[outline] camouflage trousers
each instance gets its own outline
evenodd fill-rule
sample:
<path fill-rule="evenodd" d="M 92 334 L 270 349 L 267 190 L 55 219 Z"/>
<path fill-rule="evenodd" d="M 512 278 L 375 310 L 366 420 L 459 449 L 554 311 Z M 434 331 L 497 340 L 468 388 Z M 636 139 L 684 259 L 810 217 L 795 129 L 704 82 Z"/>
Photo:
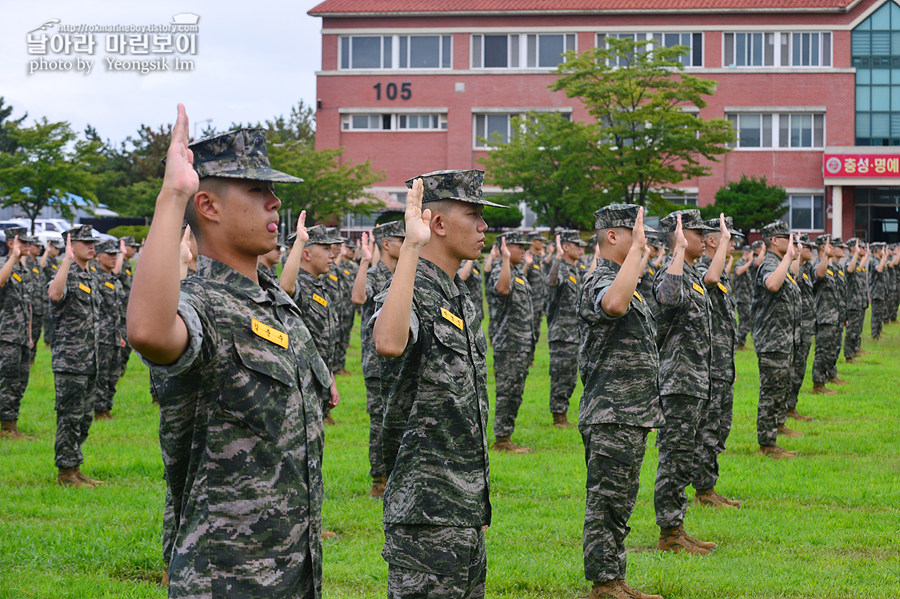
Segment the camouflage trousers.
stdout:
<path fill-rule="evenodd" d="M 388 599 L 475 599 L 484 597 L 487 565 L 483 528 L 446 527 L 423 525 L 410 525 L 385 523 L 385 546 L 382 554 L 388 565 Z"/>
<path fill-rule="evenodd" d="M 336 371 L 345 369 L 347 351 L 349 346 L 352 329 L 356 312 L 347 310 L 341 316 L 334 358 L 335 364 L 334 369 Z"/>
<path fill-rule="evenodd" d="M 777 429 L 779 420 L 787 412 L 788 400 L 792 390 L 791 383 L 793 372 L 793 357 L 791 353 L 771 352 L 771 353 L 757 353 L 759 368 L 760 386 L 757 421 L 757 430 L 758 442 L 760 446 L 771 446 L 777 443 Z"/>
<path fill-rule="evenodd" d="M 900 293 L 893 289 L 887 293 L 885 307 L 886 312 L 884 316 L 883 322 L 893 322 L 897 320 L 898 305 L 900 307 Z"/>
<path fill-rule="evenodd" d="M 549 406 L 551 414 L 565 414 L 568 410 L 571 397 L 577 384 L 578 370 L 579 344 L 560 341 L 552 341 L 549 343 L 550 361 L 549 372 L 551 381 L 550 386 L 550 399 Z"/>
<path fill-rule="evenodd" d="M 372 378 L 365 378 L 366 392 L 366 409 L 370 419 L 369 434 L 369 457 L 370 469 L 369 473 L 372 478 L 386 476 L 382 447 L 383 414 L 384 410 L 381 393 L 380 379 Z"/>
<path fill-rule="evenodd" d="M 749 302 L 739 302 L 737 305 L 738 323 L 737 330 L 737 344 L 744 345 L 746 342 L 747 335 L 751 333 L 752 328 L 751 305 Z"/>
<path fill-rule="evenodd" d="M 534 335 L 531 350 L 529 365 L 532 361 L 536 352 L 536 346 L 540 337 L 542 320 L 544 315 L 543 308 L 538 308 L 536 303 L 533 306 L 533 327 Z"/>
<path fill-rule="evenodd" d="M 630 531 L 628 523 L 634 508 L 639 488 L 641 464 L 644 456 L 649 429 L 616 424 L 585 425 L 581 430 L 587 468 L 585 517 L 583 537 L 584 567 L 586 579 L 593 582 L 603 582 L 614 579 L 625 580 L 627 560 L 624 542 Z"/>
<path fill-rule="evenodd" d="M 844 334 L 843 348 L 844 358 L 849 359 L 854 358 L 860 349 L 862 332 L 865 318 L 865 310 L 848 310 L 847 315 L 847 325 Z"/>
<path fill-rule="evenodd" d="M 100 343 L 98 347 L 98 370 L 96 392 L 93 403 L 94 412 L 112 411 L 115 392 L 121 371 L 120 365 L 122 352 L 119 346 Z"/>
<path fill-rule="evenodd" d="M 93 418 L 93 401 L 96 391 L 97 379 L 96 375 L 90 375 L 63 373 L 55 373 L 57 427 L 55 441 L 55 463 L 58 468 L 70 468 L 81 465 L 84 461 L 81 449 L 82 444 L 86 441 Z"/>
<path fill-rule="evenodd" d="M 695 470 L 692 485 L 697 490 L 705 490 L 714 488 L 719 477 L 718 455 L 726 450 L 726 442 L 732 426 L 733 404 L 733 382 L 716 379 L 712 379 L 710 400 L 705 424 L 699 431 L 699 441 L 695 453 Z"/>
<path fill-rule="evenodd" d="M 521 351 L 494 351 L 494 366 L 496 386 L 496 395 L 494 429 L 495 437 L 509 437 L 514 433 L 515 423 L 519 408 L 523 400 L 524 389 L 530 363 L 529 347 L 525 346 Z"/>
<path fill-rule="evenodd" d="M 710 400 L 686 395 L 661 395 L 661 406 L 666 423 L 657 430 L 657 445 L 659 449 L 659 461 L 654 492 L 654 502 L 657 525 L 662 528 L 676 527 L 682 524 L 687 509 L 688 501 L 685 492 L 686 487 L 694 481 L 696 447 L 700 444 L 700 432 L 706 425 Z"/>
<path fill-rule="evenodd" d="M 842 327 L 837 325 L 818 323 L 816 329 L 815 347 L 812 373 L 814 384 L 824 383 L 837 374 L 836 365 L 840 351 Z"/>
<path fill-rule="evenodd" d="M 871 299 L 871 335 L 873 339 L 879 339 L 882 331 L 884 316 L 886 313 L 884 299 Z"/>
<path fill-rule="evenodd" d="M 10 343 L 0 342 L 0 420 L 7 421 L 14 421 L 18 419 L 21 402 L 27 387 L 30 371 L 31 350 L 25 345 Z"/>
<path fill-rule="evenodd" d="M 786 417 L 786 412 L 797 407 L 799 397 L 799 393 L 805 378 L 809 353 L 812 346 L 813 334 L 805 331 L 801 334 L 801 340 L 799 344 L 795 345 L 795 349 L 792 361 L 792 369 L 791 392 L 788 397 L 785 413 L 785 417 L 780 417 L 778 421 L 779 425 L 784 424 Z"/>
<path fill-rule="evenodd" d="M 38 345 L 41 335 L 42 327 L 38 326 L 33 326 L 32 334 L 33 340 L 33 347 L 29 349 L 30 363 L 34 363 L 36 356 Z M 33 323 L 38 323 L 43 322 L 43 314 L 35 314 Z"/>

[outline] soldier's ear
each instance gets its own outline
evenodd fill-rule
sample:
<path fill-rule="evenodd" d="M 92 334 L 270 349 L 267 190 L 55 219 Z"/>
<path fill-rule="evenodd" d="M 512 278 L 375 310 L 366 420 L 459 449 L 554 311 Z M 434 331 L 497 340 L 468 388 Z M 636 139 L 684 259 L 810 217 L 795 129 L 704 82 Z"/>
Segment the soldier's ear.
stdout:
<path fill-rule="evenodd" d="M 439 236 L 446 236 L 447 233 L 444 221 L 445 215 L 439 211 L 432 211 L 432 215 L 430 223 L 430 227 L 433 234 L 437 234 Z"/>
<path fill-rule="evenodd" d="M 205 219 L 214 222 L 219 222 L 221 206 L 221 201 L 218 195 L 207 190 L 200 190 L 195 195 L 193 199 L 194 206 L 196 213 L 200 219 Z"/>

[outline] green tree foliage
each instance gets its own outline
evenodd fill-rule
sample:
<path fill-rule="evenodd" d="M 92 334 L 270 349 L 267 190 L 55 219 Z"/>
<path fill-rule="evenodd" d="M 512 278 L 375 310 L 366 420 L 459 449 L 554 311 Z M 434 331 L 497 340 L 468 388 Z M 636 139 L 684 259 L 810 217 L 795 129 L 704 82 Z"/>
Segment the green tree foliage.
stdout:
<path fill-rule="evenodd" d="M 42 117 L 31 128 L 9 123 L 4 125 L 5 133 L 15 142 L 16 148 L 13 152 L 0 152 L 0 205 L 5 206 L 17 205 L 31 221 L 31 231 L 34 227 L 34 221 L 45 207 L 52 207 L 71 220 L 74 216 L 71 194 L 79 195 L 89 202 L 96 202 L 95 192 L 97 180 L 92 171 L 98 159 L 99 144 L 95 141 L 78 139 L 68 122 L 51 122 Z"/>
<path fill-rule="evenodd" d="M 717 190 L 714 203 L 701 209 L 704 218 L 713 218 L 722 213 L 733 218 L 734 225 L 747 237 L 752 229 L 760 230 L 763 226 L 777 219 L 783 218 L 787 209 L 787 194 L 784 188 L 768 184 L 765 177 L 757 178 L 743 175 L 739 181 L 733 181 Z"/>
<path fill-rule="evenodd" d="M 9 134 L 10 128 L 19 127 L 27 116 L 27 113 L 17 119 L 10 119 L 13 110 L 12 106 L 5 105 L 5 101 L 4 97 L 0 96 L 0 152 L 5 153 L 13 152 L 17 147 L 15 139 Z"/>
<path fill-rule="evenodd" d="M 524 215 L 517 205 L 511 205 L 507 208 L 501 208 L 485 206 L 483 210 L 483 218 L 491 230 L 498 230 L 508 228 L 514 228 L 520 226 Z M 502 198 L 494 197 L 490 198 L 491 201 L 500 202 Z"/>
<path fill-rule="evenodd" d="M 493 149 L 482 159 L 488 181 L 513 192 L 504 198 L 511 206 L 523 200 L 538 216 L 538 221 L 554 229 L 560 227 L 586 228 L 591 225 L 591 212 L 595 209 L 598 189 L 597 170 L 592 168 L 594 152 L 592 127 L 581 123 L 571 122 L 560 113 L 532 113 L 514 118 L 512 129 L 516 132 L 507 144 L 495 143 Z"/>
<path fill-rule="evenodd" d="M 588 148 L 589 161 L 598 172 L 592 175 L 607 192 L 608 201 L 626 201 L 659 209 L 666 209 L 660 194 L 682 181 L 707 175 L 710 170 L 709 163 L 728 151 L 725 145 L 734 140 L 733 130 L 725 119 L 701 119 L 696 111 L 707 105 L 704 97 L 714 93 L 716 82 L 684 74 L 679 58 L 688 50 L 683 46 L 646 48 L 647 41 L 637 41 L 606 36 L 608 46 L 589 50 L 579 55 L 568 53 L 567 59 L 556 69 L 560 76 L 550 87 L 554 90 L 564 91 L 568 97 L 580 99 L 597 122 L 592 125 L 595 143 Z"/>

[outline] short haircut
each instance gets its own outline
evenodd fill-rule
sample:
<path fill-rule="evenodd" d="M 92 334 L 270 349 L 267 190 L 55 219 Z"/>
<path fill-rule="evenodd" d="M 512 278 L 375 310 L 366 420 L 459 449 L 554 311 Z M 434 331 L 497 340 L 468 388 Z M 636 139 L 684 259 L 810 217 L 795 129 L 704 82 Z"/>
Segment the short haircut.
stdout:
<path fill-rule="evenodd" d="M 217 177 L 205 177 L 200 179 L 198 191 L 204 191 L 212 193 L 218 196 L 223 196 L 227 188 L 234 180 Z M 196 211 L 196 206 L 194 202 L 195 195 L 187 203 L 185 211 L 184 219 L 190 227 L 195 238 L 199 241 L 201 234 L 199 217 Z"/>

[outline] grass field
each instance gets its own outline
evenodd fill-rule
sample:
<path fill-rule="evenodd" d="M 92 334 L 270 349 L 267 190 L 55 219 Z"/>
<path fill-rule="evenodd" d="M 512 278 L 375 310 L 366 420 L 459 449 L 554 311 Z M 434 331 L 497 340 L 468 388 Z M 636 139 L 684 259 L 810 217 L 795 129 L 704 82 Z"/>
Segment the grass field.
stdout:
<path fill-rule="evenodd" d="M 758 374 L 754 352 L 738 352 L 733 431 L 721 460 L 719 492 L 745 501 L 741 510 L 717 511 L 691 506 L 686 519 L 687 531 L 720 544 L 712 556 L 698 557 L 657 553 L 652 496 L 657 457 L 651 434 L 641 476 L 641 490 L 631 523 L 628 583 L 647 592 L 659 592 L 669 599 L 802 597 L 830 599 L 900 598 L 900 325 L 891 325 L 877 345 L 865 337 L 863 347 L 871 353 L 852 364 L 839 363 L 840 376 L 850 382 L 831 397 L 811 396 L 809 374 L 798 407 L 817 421 L 788 424 L 807 436 L 781 442 L 802 455 L 793 461 L 774 461 L 757 455 L 755 427 Z M 133 598 L 166 596 L 157 585 L 163 570 L 160 549 L 164 487 L 157 437 L 158 413 L 148 397 L 147 370 L 134 354 L 116 395 L 115 420 L 95 422 L 84 449 L 86 474 L 107 481 L 107 486 L 92 490 L 57 487 L 53 463 L 54 395 L 48 352 L 42 343 L 21 411 L 20 428 L 38 438 L 32 442 L 0 441 L 0 597 Z M 550 426 L 548 359 L 545 330 L 530 374 L 514 440 L 536 450 L 529 456 L 491 455 L 493 524 L 487 533 L 489 598 L 575 597 L 588 595 L 589 585 L 583 578 L 581 544 L 585 477 L 582 441 L 576 429 L 558 430 Z M 357 375 L 338 378 L 343 403 L 333 412 L 339 424 L 326 430 L 324 527 L 339 534 L 324 545 L 324 597 L 386 597 L 387 568 L 380 555 L 383 539 L 380 501 L 369 498 L 365 393 L 359 365 L 359 340 L 355 330 L 347 367 Z M 570 414 L 577 413 L 580 384 Z M 489 362 L 489 385 L 493 394 L 493 372 Z"/>

